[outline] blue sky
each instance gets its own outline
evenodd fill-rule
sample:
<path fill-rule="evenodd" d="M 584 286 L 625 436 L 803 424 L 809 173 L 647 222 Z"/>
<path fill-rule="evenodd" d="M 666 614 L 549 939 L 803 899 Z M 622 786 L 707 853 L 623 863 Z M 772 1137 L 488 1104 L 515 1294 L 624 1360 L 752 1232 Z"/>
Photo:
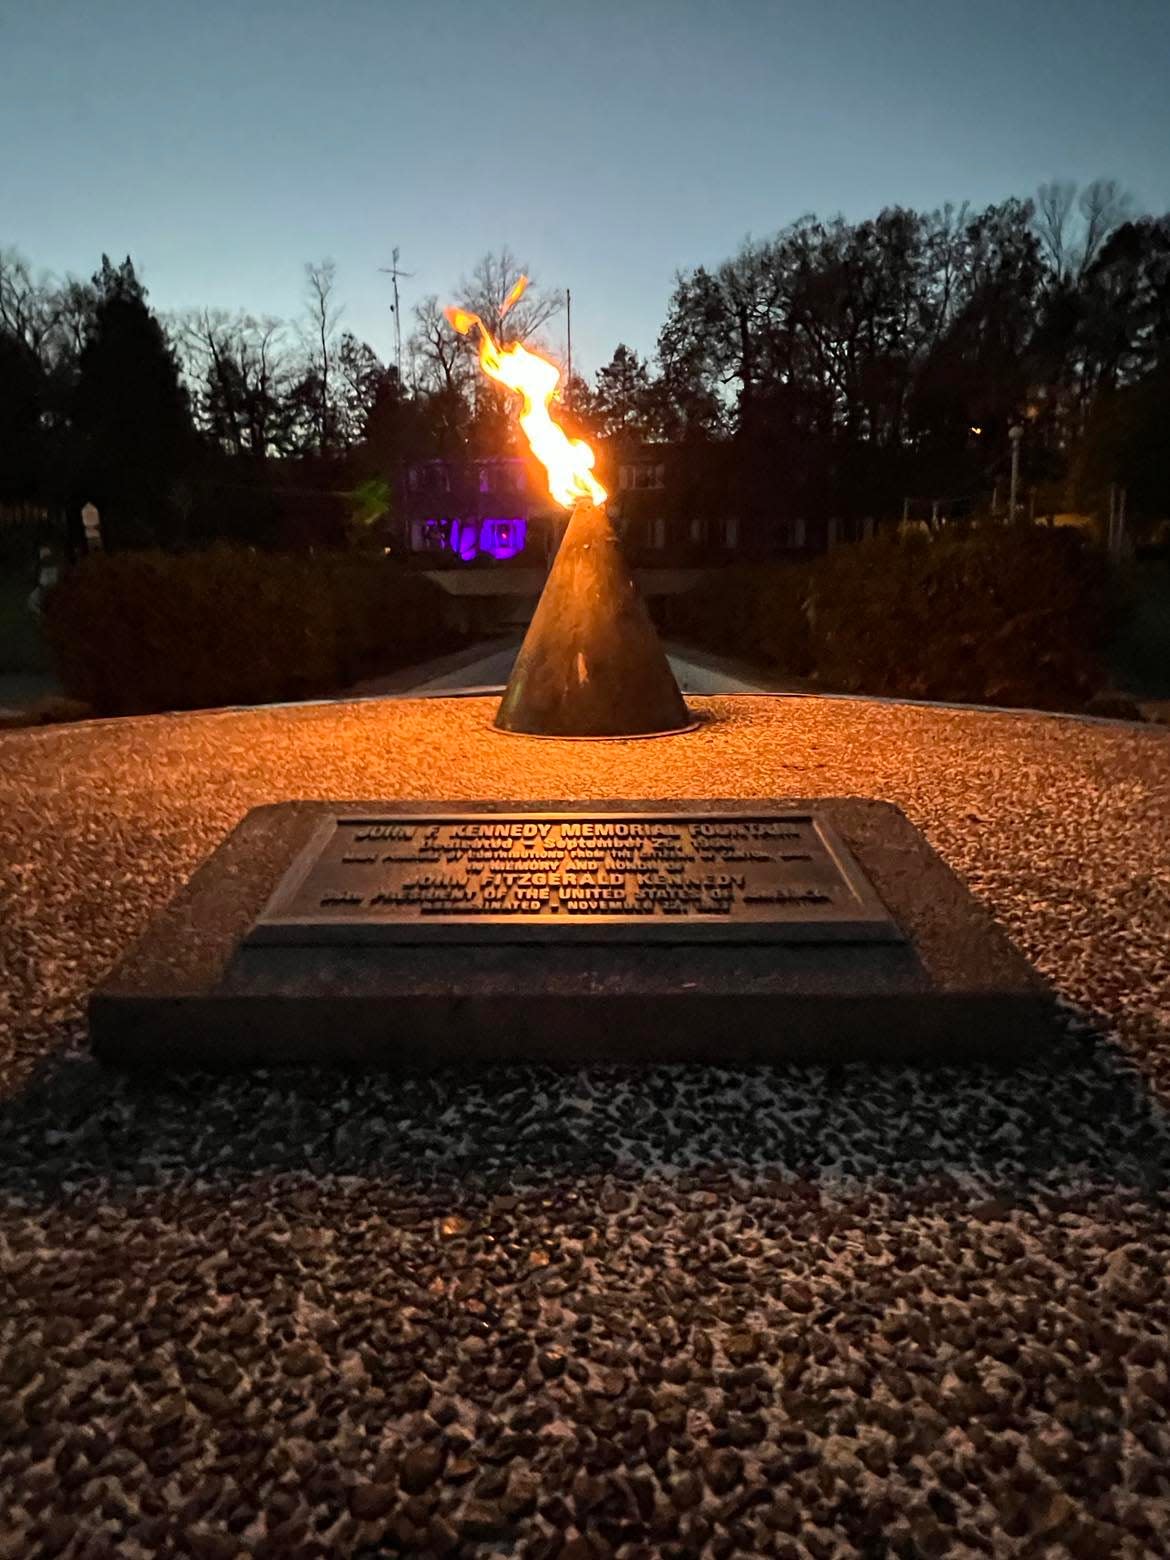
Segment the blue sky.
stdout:
<path fill-rule="evenodd" d="M 861 218 L 888 204 L 986 203 L 1053 177 L 1119 176 L 1147 210 L 1170 210 L 1170 0 L 984 0 L 981 4 L 915 0 L 545 0 L 544 4 L 498 0 L 233 0 L 0 0 L 0 239 L 54 272 L 92 273 L 103 251 L 132 254 L 160 310 L 203 304 L 286 315 L 299 310 L 305 260 L 333 257 L 347 324 L 388 358 L 393 340 L 387 280 L 377 272 L 397 243 L 406 271 L 404 302 L 431 291 L 446 299 L 479 255 L 506 242 L 545 284 L 573 289 L 575 358 L 592 372 L 620 340 L 652 350 L 676 267 L 719 261 L 749 232 L 760 236 L 809 211 Z"/>

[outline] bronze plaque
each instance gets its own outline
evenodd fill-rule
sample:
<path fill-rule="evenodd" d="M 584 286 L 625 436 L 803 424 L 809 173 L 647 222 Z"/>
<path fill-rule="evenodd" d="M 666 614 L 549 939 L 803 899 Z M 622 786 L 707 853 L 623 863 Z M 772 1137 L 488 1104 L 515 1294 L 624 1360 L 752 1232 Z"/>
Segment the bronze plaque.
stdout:
<path fill-rule="evenodd" d="M 416 816 L 340 816 L 327 820 L 289 870 L 246 938 L 252 944 L 491 942 L 904 941 L 902 933 L 831 826 L 810 812 L 677 813 L 460 813 Z"/>

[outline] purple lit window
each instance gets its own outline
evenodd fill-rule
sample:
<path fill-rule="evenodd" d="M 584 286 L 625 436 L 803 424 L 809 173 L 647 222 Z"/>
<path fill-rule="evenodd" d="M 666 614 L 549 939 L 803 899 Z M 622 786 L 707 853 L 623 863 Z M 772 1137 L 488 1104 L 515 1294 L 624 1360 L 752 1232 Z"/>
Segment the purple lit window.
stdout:
<path fill-rule="evenodd" d="M 526 520 L 520 517 L 508 518 L 493 518 L 484 518 L 479 529 L 479 547 L 497 560 L 509 559 L 519 553 L 525 545 L 527 524 Z"/>
<path fill-rule="evenodd" d="M 483 519 L 474 518 L 465 520 L 434 517 L 416 524 L 413 544 L 418 550 L 448 552 L 465 562 L 471 562 L 482 552 L 497 560 L 512 558 L 523 550 L 526 541 L 527 521 L 521 517 L 491 517 Z"/>
<path fill-rule="evenodd" d="M 451 527 L 451 546 L 463 562 L 473 561 L 479 551 L 479 529 L 475 521 L 465 521 L 453 520 Z"/>

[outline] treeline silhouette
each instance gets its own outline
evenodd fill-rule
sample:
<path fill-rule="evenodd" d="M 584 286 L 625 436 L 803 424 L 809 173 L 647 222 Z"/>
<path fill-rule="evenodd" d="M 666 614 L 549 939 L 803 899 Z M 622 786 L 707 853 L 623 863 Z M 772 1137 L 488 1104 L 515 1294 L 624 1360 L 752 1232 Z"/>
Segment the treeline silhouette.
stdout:
<path fill-rule="evenodd" d="M 942 495 L 975 508 L 1006 475 L 1010 426 L 1023 423 L 1024 483 L 1040 492 L 1042 508 L 1102 509 L 1110 483 L 1125 486 L 1132 518 L 1170 515 L 1170 442 L 1164 435 L 1170 376 L 1170 216 L 1137 216 L 1115 181 L 1098 180 L 1083 188 L 1053 182 L 1032 198 L 922 212 L 893 207 L 864 222 L 806 217 L 766 239 L 746 241 L 723 265 L 680 271 L 650 360 L 621 344 L 590 383 L 574 378 L 561 413 L 574 428 L 631 444 L 664 441 L 677 445 L 684 481 L 663 499 L 669 507 L 752 516 L 758 539 L 790 515 L 893 515 L 908 495 Z M 130 260 L 103 263 L 89 283 L 41 277 L 11 249 L 0 254 L 0 504 L 40 503 L 72 523 L 86 499 L 101 507 L 107 546 L 186 546 L 221 537 L 263 543 L 342 542 L 393 508 L 393 478 L 402 460 L 508 450 L 513 421 L 443 317 L 437 295 L 415 305 L 401 373 L 342 327 L 333 266 L 306 266 L 306 311 L 297 322 L 207 310 L 159 319 Z M 533 286 L 513 310 L 503 307 L 521 267 L 508 251 L 485 256 L 453 292 L 507 338 L 544 341 L 561 294 Z"/>

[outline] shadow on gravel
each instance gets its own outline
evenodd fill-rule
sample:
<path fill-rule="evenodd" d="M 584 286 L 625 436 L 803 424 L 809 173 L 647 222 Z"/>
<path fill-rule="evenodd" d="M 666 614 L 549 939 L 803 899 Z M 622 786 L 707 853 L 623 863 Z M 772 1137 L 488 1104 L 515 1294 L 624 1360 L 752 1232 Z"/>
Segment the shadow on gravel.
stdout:
<path fill-rule="evenodd" d="M 87 1180 L 129 1193 L 175 1177 L 235 1178 L 286 1172 L 392 1178 L 421 1184 L 450 1177 L 471 1188 L 603 1174 L 629 1178 L 715 1170 L 798 1179 L 842 1189 L 933 1187 L 933 1196 L 997 1194 L 1025 1202 L 1030 1194 L 1122 1188 L 1149 1196 L 1170 1186 L 1170 1118 L 1127 1053 L 1099 1032 L 1069 1032 L 1043 1063 L 1006 1071 L 993 1069 L 601 1067 L 565 1071 L 522 1065 L 449 1069 L 423 1076 L 300 1069 L 216 1076 L 119 1074 L 84 1058 L 48 1060 L 15 1096 L 0 1103 L 0 1186 L 51 1202 Z"/>

